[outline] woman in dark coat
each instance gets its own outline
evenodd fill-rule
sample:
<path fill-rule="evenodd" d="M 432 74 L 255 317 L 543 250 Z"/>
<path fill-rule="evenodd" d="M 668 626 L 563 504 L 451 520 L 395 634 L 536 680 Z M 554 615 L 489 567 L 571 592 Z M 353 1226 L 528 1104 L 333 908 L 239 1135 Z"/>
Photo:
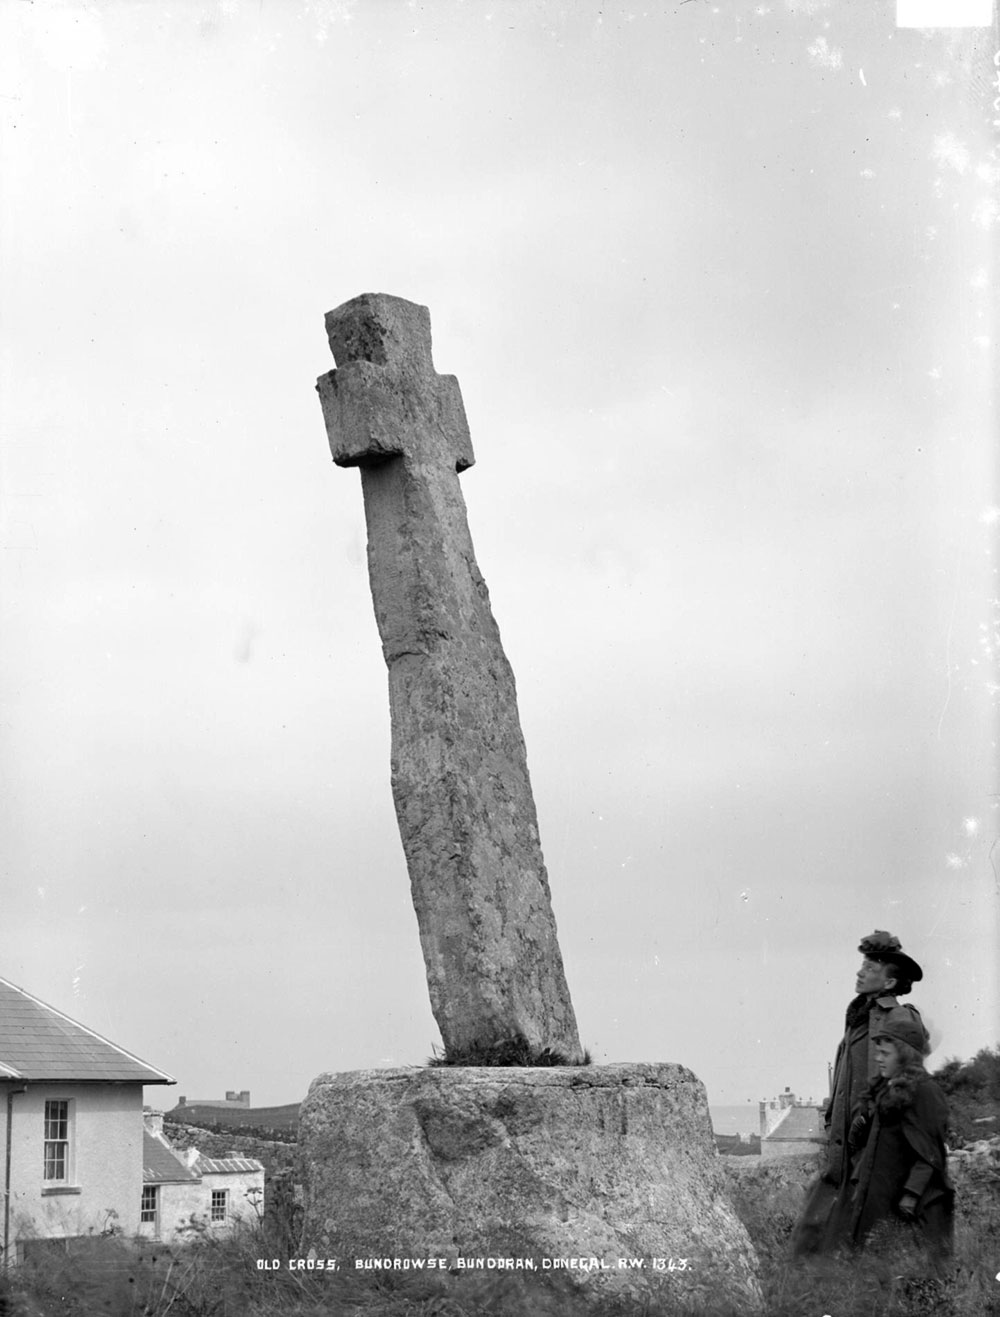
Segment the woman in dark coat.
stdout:
<path fill-rule="evenodd" d="M 923 977 L 921 967 L 902 950 L 899 938 L 878 929 L 858 945 L 863 959 L 855 984 L 856 995 L 847 1008 L 844 1035 L 836 1052 L 830 1101 L 825 1114 L 827 1141 L 823 1170 L 808 1191 L 805 1207 L 793 1235 L 793 1251 L 797 1257 L 828 1252 L 851 1241 L 852 1217 L 852 1173 L 859 1152 L 852 1144 L 851 1130 L 858 1116 L 865 1112 L 869 1087 L 878 1075 L 873 1034 L 892 1010 L 901 1010 L 911 1017 L 923 1038 L 927 1037 L 918 1013 L 912 1005 L 900 1006 L 897 999 Z"/>
<path fill-rule="evenodd" d="M 880 1075 L 870 1091 L 869 1112 L 856 1118 L 852 1141 L 864 1148 L 853 1177 L 851 1237 L 854 1244 L 862 1248 L 873 1227 L 883 1219 L 912 1223 L 929 1251 L 940 1260 L 951 1254 L 954 1193 L 947 1172 L 946 1133 L 949 1108 L 942 1092 L 924 1070 L 922 1030 L 902 1008 L 890 1012 L 880 1024 L 874 1038 Z"/>

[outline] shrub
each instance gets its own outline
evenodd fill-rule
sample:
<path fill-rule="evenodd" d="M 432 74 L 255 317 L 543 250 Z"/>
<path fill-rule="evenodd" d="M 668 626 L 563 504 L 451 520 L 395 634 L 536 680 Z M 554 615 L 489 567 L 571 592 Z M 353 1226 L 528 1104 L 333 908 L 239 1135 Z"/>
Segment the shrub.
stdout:
<path fill-rule="evenodd" d="M 975 1095 L 988 1102 L 1000 1102 L 1000 1048 L 982 1048 L 968 1063 L 952 1058 L 947 1061 L 931 1076 L 947 1096 L 958 1094 Z"/>
<path fill-rule="evenodd" d="M 932 1076 L 947 1097 L 949 1108 L 948 1142 L 950 1147 L 959 1148 L 992 1133 L 1000 1133 L 1000 1048 L 983 1048 L 970 1061 L 964 1062 L 954 1058 L 946 1061 Z"/>
<path fill-rule="evenodd" d="M 485 1043 L 474 1043 L 464 1048 L 446 1048 L 443 1055 L 435 1053 L 428 1059 L 428 1066 L 502 1067 L 543 1067 L 566 1066 L 572 1064 L 565 1055 L 551 1048 L 535 1048 L 520 1032 L 509 1038 Z M 592 1063 L 589 1051 L 585 1051 L 583 1060 L 577 1064 L 588 1065 Z"/>

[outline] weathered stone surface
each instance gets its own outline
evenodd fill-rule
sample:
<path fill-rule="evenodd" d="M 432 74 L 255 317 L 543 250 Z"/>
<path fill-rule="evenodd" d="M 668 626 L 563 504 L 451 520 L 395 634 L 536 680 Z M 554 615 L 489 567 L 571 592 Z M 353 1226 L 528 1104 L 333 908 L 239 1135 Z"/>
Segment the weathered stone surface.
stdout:
<path fill-rule="evenodd" d="M 368 561 L 375 612 L 388 671 L 392 730 L 392 788 L 428 977 L 431 1005 L 447 1051 L 486 1046 L 521 1033 L 535 1048 L 550 1048 L 575 1061 L 582 1053 L 560 953 L 518 716 L 513 673 L 505 657 L 484 581 L 478 569 L 457 474 L 475 461 L 457 379 L 434 372 L 428 309 L 394 297 L 369 293 L 326 315 L 327 333 L 338 368 L 317 381 L 334 462 L 360 467 L 368 532 Z"/>
<path fill-rule="evenodd" d="M 421 1068 L 320 1075 L 313 1083 L 301 1110 L 299 1131 L 306 1169 L 304 1247 L 347 1260 L 358 1258 L 405 1259 L 533 1259 L 539 1275 L 556 1260 L 578 1263 L 565 1269 L 595 1301 L 610 1293 L 636 1298 L 668 1294 L 679 1311 L 704 1312 L 706 1297 L 728 1296 L 749 1313 L 759 1301 L 754 1250 L 723 1194 L 720 1161 L 715 1152 L 704 1086 L 679 1064 L 634 1064 L 575 1068 Z M 675 1270 L 655 1270 L 653 1259 L 672 1259 Z M 618 1265 L 628 1259 L 643 1259 L 643 1267 Z"/>

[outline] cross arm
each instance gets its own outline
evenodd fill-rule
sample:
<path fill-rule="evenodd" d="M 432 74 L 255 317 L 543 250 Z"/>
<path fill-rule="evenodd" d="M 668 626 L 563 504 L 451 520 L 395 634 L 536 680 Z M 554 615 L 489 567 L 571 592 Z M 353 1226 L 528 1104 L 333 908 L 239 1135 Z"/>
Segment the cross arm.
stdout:
<path fill-rule="evenodd" d="M 417 461 L 441 459 L 454 470 L 462 471 L 474 463 L 471 439 L 457 378 L 437 374 L 433 367 L 429 311 L 426 307 L 384 294 L 364 294 L 327 313 L 325 320 L 328 338 L 338 368 L 318 378 L 317 385 L 334 462 L 341 466 L 375 465 L 401 453 Z"/>

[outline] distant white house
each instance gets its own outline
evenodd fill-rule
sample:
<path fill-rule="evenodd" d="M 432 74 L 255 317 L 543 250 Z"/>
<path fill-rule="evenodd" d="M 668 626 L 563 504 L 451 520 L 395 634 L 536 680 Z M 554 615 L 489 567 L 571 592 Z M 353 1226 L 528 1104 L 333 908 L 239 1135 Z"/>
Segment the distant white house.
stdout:
<path fill-rule="evenodd" d="M 183 1095 L 178 1098 L 176 1108 L 170 1114 L 182 1119 L 186 1113 L 203 1108 L 212 1109 L 243 1110 L 250 1110 L 250 1090 L 227 1090 L 225 1099 L 189 1099 Z"/>
<path fill-rule="evenodd" d="M 3 1216 L 0 1260 L 5 1264 L 21 1257 L 34 1240 L 67 1240 L 116 1228 L 128 1235 L 139 1233 L 143 1179 L 143 1085 L 174 1084 L 175 1080 L 6 980 L 0 979 L 0 1186 Z"/>
<path fill-rule="evenodd" d="M 264 1199 L 264 1167 L 260 1162 L 233 1152 L 220 1159 L 208 1158 L 192 1148 L 182 1152 L 174 1149 L 162 1133 L 163 1113 L 147 1112 L 145 1116 L 142 1195 L 139 1234 L 167 1242 L 183 1239 L 190 1226 L 216 1233 L 228 1231 L 240 1220 L 252 1221 L 262 1216 Z"/>
<path fill-rule="evenodd" d="M 766 1159 L 814 1154 L 826 1144 L 826 1136 L 823 1121 L 823 1106 L 817 1103 L 799 1101 L 789 1088 L 776 1099 L 760 1102 L 761 1158 Z"/>
<path fill-rule="evenodd" d="M 113 1231 L 167 1241 L 185 1238 L 183 1228 L 192 1224 L 220 1234 L 263 1211 L 264 1169 L 261 1163 L 234 1153 L 222 1159 L 205 1158 L 195 1149 L 177 1153 L 162 1135 L 162 1114 L 150 1113 L 144 1118 L 143 1085 L 172 1084 L 177 1081 L 4 979 L 0 979 L 0 1184 L 3 1214 L 1 1266 L 20 1259 L 39 1241 L 69 1240 Z"/>

